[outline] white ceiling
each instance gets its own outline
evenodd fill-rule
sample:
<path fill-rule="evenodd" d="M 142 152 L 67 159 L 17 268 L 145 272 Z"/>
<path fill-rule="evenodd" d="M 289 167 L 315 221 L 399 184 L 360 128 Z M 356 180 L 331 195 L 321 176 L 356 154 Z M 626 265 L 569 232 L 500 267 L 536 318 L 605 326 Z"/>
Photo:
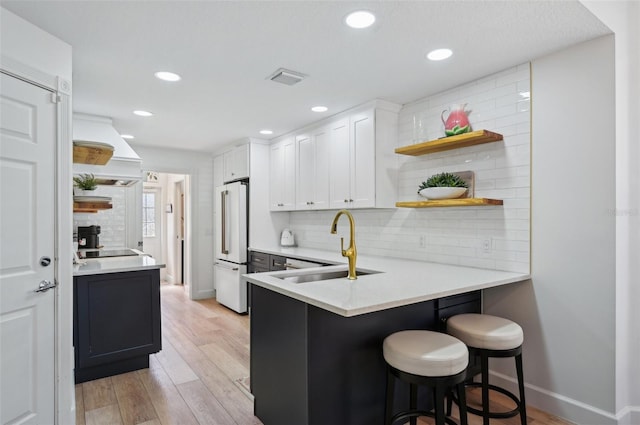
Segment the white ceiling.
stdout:
<path fill-rule="evenodd" d="M 259 129 L 273 129 L 274 137 L 375 98 L 403 104 L 609 32 L 608 28 L 576 1 L 202 1 L 3 1 L 1 5 L 73 46 L 73 102 L 75 111 L 112 117 L 117 131 L 136 135 L 132 145 L 172 147 L 211 152 L 241 137 L 261 137 Z M 363 8 L 374 12 L 378 19 L 371 29 L 353 30 L 342 24 L 347 12 Z M 280 66 L 303 73 L 309 77 L 293 87 L 270 82 L 267 77 Z M 425 59 L 426 52 L 439 47 L 451 47 L 455 55 L 447 61 L 431 62 Z M 161 69 L 179 73 L 184 79 L 176 83 L 161 82 L 152 75 Z M 133 116 L 133 109 L 145 109 L 155 113 L 151 119 Z M 320 114 L 309 111 L 313 105 L 326 105 L 330 111 Z"/>

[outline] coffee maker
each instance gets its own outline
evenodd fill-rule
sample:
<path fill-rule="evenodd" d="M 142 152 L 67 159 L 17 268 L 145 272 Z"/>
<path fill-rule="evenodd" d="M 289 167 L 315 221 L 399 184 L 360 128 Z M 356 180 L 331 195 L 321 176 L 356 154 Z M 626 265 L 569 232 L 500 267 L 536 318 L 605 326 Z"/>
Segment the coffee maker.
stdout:
<path fill-rule="evenodd" d="M 95 249 L 100 247 L 99 240 L 99 235 L 101 231 L 100 226 L 92 225 L 90 226 L 78 226 L 78 242 L 79 248 L 90 249 Z"/>

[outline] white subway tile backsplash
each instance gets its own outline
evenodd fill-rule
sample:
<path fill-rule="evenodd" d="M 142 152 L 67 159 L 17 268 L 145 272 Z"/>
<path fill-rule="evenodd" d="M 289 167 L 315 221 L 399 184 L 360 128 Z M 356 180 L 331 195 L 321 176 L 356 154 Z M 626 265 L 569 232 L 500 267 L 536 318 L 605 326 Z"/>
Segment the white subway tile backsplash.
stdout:
<path fill-rule="evenodd" d="M 398 146 L 439 138 L 444 135 L 440 114 L 453 104 L 466 103 L 470 122 L 474 130 L 485 129 L 503 134 L 503 141 L 416 157 L 399 155 L 398 160 L 398 200 L 422 200 L 417 193 L 419 184 L 434 173 L 471 170 L 475 172 L 475 196 L 504 199 L 504 206 L 486 207 L 369 210 L 352 210 L 356 221 L 358 251 L 363 254 L 387 256 L 484 268 L 524 272 L 529 272 L 530 205 L 530 101 L 519 93 L 530 92 L 530 66 L 526 63 L 405 105 L 399 113 Z M 339 250 L 339 236 L 329 234 L 329 227 L 336 211 L 291 212 L 290 225 L 300 246 L 320 249 Z M 346 222 L 339 225 L 339 233 L 348 239 Z M 491 242 L 491 249 L 485 252 L 484 243 L 488 238 Z"/>

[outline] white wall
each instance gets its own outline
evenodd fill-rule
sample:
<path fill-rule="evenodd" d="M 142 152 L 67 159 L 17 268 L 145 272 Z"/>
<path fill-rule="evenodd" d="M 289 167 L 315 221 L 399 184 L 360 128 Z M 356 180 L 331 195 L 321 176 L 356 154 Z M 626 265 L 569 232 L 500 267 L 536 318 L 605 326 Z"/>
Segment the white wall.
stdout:
<path fill-rule="evenodd" d="M 185 247 L 186 263 L 191 263 L 191 275 L 186 274 L 185 279 L 190 286 L 190 296 L 194 299 L 200 299 L 213 297 L 214 293 L 212 268 L 213 264 L 213 162 L 210 154 L 206 153 L 180 150 L 135 146 L 135 150 L 142 159 L 142 169 L 178 174 L 188 174 L 191 199 L 185 207 L 191 219 L 188 223 L 186 231 L 189 244 Z"/>
<path fill-rule="evenodd" d="M 484 312 L 510 318 L 523 326 L 525 334 L 524 352 L 525 378 L 528 384 L 527 402 L 582 424 L 610 423 L 615 403 L 615 219 L 612 208 L 615 203 L 615 136 L 613 36 L 607 36 L 534 60 L 532 68 L 532 283 L 485 291 Z M 513 363 L 504 361 L 492 369 L 513 377 Z"/>
<path fill-rule="evenodd" d="M 57 205 L 54 206 L 57 212 L 57 231 L 60 236 L 56 243 L 57 276 L 58 284 L 56 291 L 57 336 L 55 353 L 57 374 L 56 388 L 57 420 L 60 424 L 74 423 L 75 419 L 73 340 L 73 322 L 72 233 L 71 152 L 71 110 L 72 47 L 45 32 L 0 6 L 0 67 L 31 80 L 58 89 L 62 95 L 62 101 L 59 108 L 58 127 L 59 134 L 56 171 L 58 184 Z"/>
<path fill-rule="evenodd" d="M 640 424 L 640 364 L 637 360 L 640 349 L 640 339 L 637 332 L 640 327 L 640 310 L 636 307 L 640 296 L 640 235 L 640 152 L 637 131 L 640 113 L 640 5 L 637 1 L 615 2 L 581 1 L 591 12 L 615 32 L 616 158 L 616 201 L 614 210 L 616 221 L 616 411 L 621 424 Z"/>
<path fill-rule="evenodd" d="M 358 251 L 363 254 L 408 258 L 419 260 L 529 273 L 529 269 L 530 163 L 530 104 L 528 96 L 530 79 L 529 64 L 523 64 L 426 98 L 404 106 L 399 114 L 399 146 L 412 144 L 414 137 L 414 122 L 421 121 L 420 140 L 432 140 L 443 136 L 443 126 L 440 117 L 442 111 L 455 103 L 468 103 L 469 119 L 474 129 L 485 129 L 503 134 L 504 141 L 416 157 L 398 155 L 398 200 L 409 201 L 421 199 L 417 193 L 418 185 L 434 173 L 473 170 L 476 177 L 475 196 L 504 199 L 504 207 L 433 208 L 419 209 L 353 210 L 358 232 Z M 290 224 L 299 246 L 330 250 L 339 249 L 339 237 L 329 234 L 329 227 L 336 211 L 290 212 Z M 490 250 L 483 249 L 483 240 L 489 240 Z M 339 232 L 346 232 L 346 226 L 339 226 Z"/>

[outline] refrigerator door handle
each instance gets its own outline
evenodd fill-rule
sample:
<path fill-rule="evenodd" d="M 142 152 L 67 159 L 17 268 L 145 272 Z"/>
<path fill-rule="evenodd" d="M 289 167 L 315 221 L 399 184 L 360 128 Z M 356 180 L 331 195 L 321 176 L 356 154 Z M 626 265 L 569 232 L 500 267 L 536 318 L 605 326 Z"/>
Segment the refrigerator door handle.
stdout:
<path fill-rule="evenodd" d="M 239 267 L 235 267 L 218 262 L 215 262 L 214 265 L 219 267 L 228 269 L 234 271 L 238 271 L 239 269 Z"/>
<path fill-rule="evenodd" d="M 221 193 L 221 240 L 222 244 L 221 249 L 222 254 L 229 254 L 227 243 L 227 204 L 226 200 L 228 192 L 228 190 L 222 190 Z"/>

